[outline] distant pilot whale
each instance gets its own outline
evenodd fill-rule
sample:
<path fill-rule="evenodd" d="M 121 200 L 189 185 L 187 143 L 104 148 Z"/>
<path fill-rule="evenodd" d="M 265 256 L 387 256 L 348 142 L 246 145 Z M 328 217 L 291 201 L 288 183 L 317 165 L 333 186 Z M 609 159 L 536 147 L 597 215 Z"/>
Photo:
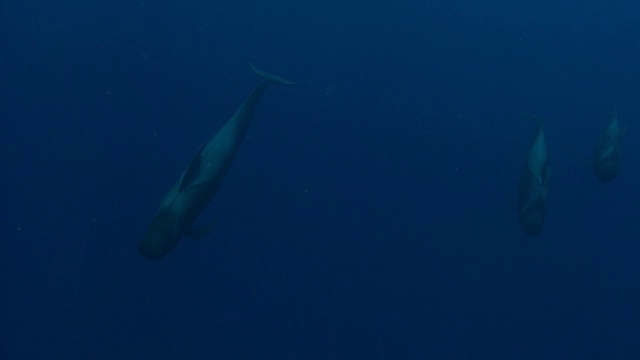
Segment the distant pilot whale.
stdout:
<path fill-rule="evenodd" d="M 291 82 L 271 74 L 259 70 L 251 65 L 252 70 L 263 78 L 236 112 L 216 134 L 200 148 L 195 157 L 181 176 L 179 180 L 166 195 L 150 224 L 145 235 L 138 245 L 138 250 L 140 254 L 150 259 L 159 260 L 172 250 L 182 237 L 197 238 L 203 237 L 208 231 L 210 227 L 196 228 L 192 226 L 201 212 L 213 198 L 229 168 L 245 136 L 253 114 L 259 100 L 266 89 L 271 83 L 292 84 Z"/>
<path fill-rule="evenodd" d="M 522 172 L 519 184 L 519 197 L 517 206 L 519 213 L 519 219 L 521 227 L 524 233 L 528 235 L 538 235 L 541 231 L 544 220 L 549 191 L 549 181 L 550 177 L 549 168 L 549 158 L 545 141 L 543 129 L 543 121 L 531 115 L 527 116 L 535 118 L 538 123 L 538 127 L 529 149 L 528 154 Z"/>
<path fill-rule="evenodd" d="M 618 127 L 617 113 L 612 113 L 610 123 L 600 137 L 594 149 L 591 163 L 595 174 L 602 183 L 608 182 L 614 180 L 619 174 L 621 163 L 621 152 L 620 141 L 624 131 Z"/>

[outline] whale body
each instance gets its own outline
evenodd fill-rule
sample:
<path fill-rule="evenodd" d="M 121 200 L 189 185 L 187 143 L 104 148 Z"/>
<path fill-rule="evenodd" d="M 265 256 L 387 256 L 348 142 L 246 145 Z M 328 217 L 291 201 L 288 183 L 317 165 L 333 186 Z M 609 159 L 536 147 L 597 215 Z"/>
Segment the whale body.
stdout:
<path fill-rule="evenodd" d="M 195 238 L 200 238 L 207 234 L 211 226 L 198 228 L 192 227 L 201 212 L 213 198 L 229 168 L 245 136 L 253 114 L 262 95 L 268 86 L 273 83 L 292 84 L 291 82 L 271 74 L 259 70 L 251 65 L 252 70 L 263 78 L 235 113 L 212 138 L 202 145 L 192 161 L 182 174 L 177 182 L 166 195 L 153 219 L 149 225 L 146 233 L 138 245 L 138 252 L 147 258 L 157 260 L 161 259 L 173 249 L 182 237 Z"/>
<path fill-rule="evenodd" d="M 543 121 L 537 118 L 538 126 L 535 135 L 529 149 L 521 175 L 519 185 L 519 195 L 517 207 L 518 208 L 520 225 L 524 233 L 528 235 L 536 235 L 540 234 L 544 221 L 549 192 L 549 181 L 550 177 L 549 166 L 549 157 L 546 145 L 543 128 Z"/>
<path fill-rule="evenodd" d="M 617 114 L 613 113 L 609 124 L 600 137 L 594 148 L 591 164 L 595 175 L 601 183 L 609 182 L 617 178 L 619 174 L 621 165 L 621 152 L 620 141 L 624 131 L 619 128 L 618 123 Z"/>

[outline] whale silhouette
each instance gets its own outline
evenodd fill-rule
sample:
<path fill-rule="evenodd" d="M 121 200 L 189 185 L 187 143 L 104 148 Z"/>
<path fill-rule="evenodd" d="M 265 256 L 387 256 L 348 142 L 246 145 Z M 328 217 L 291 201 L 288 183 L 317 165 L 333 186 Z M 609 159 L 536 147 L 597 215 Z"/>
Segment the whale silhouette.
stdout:
<path fill-rule="evenodd" d="M 146 233 L 138 245 L 138 252 L 147 258 L 157 260 L 161 259 L 173 249 L 182 237 L 193 238 L 201 238 L 209 232 L 211 226 L 197 228 L 193 225 L 199 215 L 212 199 L 217 191 L 235 157 L 248 129 L 252 116 L 262 95 L 270 84 L 277 83 L 288 85 L 292 82 L 257 69 L 250 63 L 252 70 L 263 78 L 235 113 L 212 138 L 202 145 L 192 161 L 180 177 L 178 181 L 165 196 L 157 212 L 149 225 Z"/>

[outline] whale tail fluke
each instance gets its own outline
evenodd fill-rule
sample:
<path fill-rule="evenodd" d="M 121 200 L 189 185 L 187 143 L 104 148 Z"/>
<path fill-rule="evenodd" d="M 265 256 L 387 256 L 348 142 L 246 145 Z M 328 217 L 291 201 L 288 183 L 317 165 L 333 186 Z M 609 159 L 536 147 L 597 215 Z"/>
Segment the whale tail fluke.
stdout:
<path fill-rule="evenodd" d="M 258 69 L 251 63 L 249 63 L 250 66 L 253 71 L 260 76 L 266 80 L 273 82 L 276 82 L 281 84 L 288 85 L 296 84 L 296 82 L 294 82 L 287 80 L 283 78 L 266 72 Z"/>

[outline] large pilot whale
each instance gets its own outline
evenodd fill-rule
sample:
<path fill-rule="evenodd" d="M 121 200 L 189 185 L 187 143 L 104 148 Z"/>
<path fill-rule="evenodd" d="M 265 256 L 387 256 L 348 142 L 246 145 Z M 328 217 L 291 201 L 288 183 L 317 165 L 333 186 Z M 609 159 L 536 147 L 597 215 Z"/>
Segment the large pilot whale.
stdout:
<path fill-rule="evenodd" d="M 210 226 L 197 228 L 193 225 L 201 212 L 213 198 L 229 168 L 245 136 L 253 114 L 262 95 L 271 83 L 292 84 L 292 82 L 271 74 L 259 70 L 250 64 L 252 70 L 264 79 L 257 85 L 236 112 L 213 137 L 201 146 L 195 157 L 184 171 L 177 182 L 166 195 L 138 246 L 138 250 L 140 254 L 150 259 L 158 260 L 162 258 L 174 248 L 182 237 L 199 238 L 207 234 Z"/>
<path fill-rule="evenodd" d="M 519 219 L 521 227 L 524 233 L 528 235 L 538 235 L 541 231 L 544 220 L 549 191 L 549 181 L 550 177 L 549 168 L 549 159 L 543 129 L 543 120 L 531 115 L 526 115 L 537 120 L 538 126 L 532 142 L 529 149 L 521 175 L 519 185 L 519 197 L 517 206 L 519 213 Z"/>
<path fill-rule="evenodd" d="M 614 180 L 619 174 L 621 163 L 621 152 L 620 141 L 624 131 L 619 128 L 617 115 L 614 111 L 611 115 L 610 123 L 600 137 L 594 149 L 591 164 L 595 174 L 602 183 L 608 182 Z"/>

